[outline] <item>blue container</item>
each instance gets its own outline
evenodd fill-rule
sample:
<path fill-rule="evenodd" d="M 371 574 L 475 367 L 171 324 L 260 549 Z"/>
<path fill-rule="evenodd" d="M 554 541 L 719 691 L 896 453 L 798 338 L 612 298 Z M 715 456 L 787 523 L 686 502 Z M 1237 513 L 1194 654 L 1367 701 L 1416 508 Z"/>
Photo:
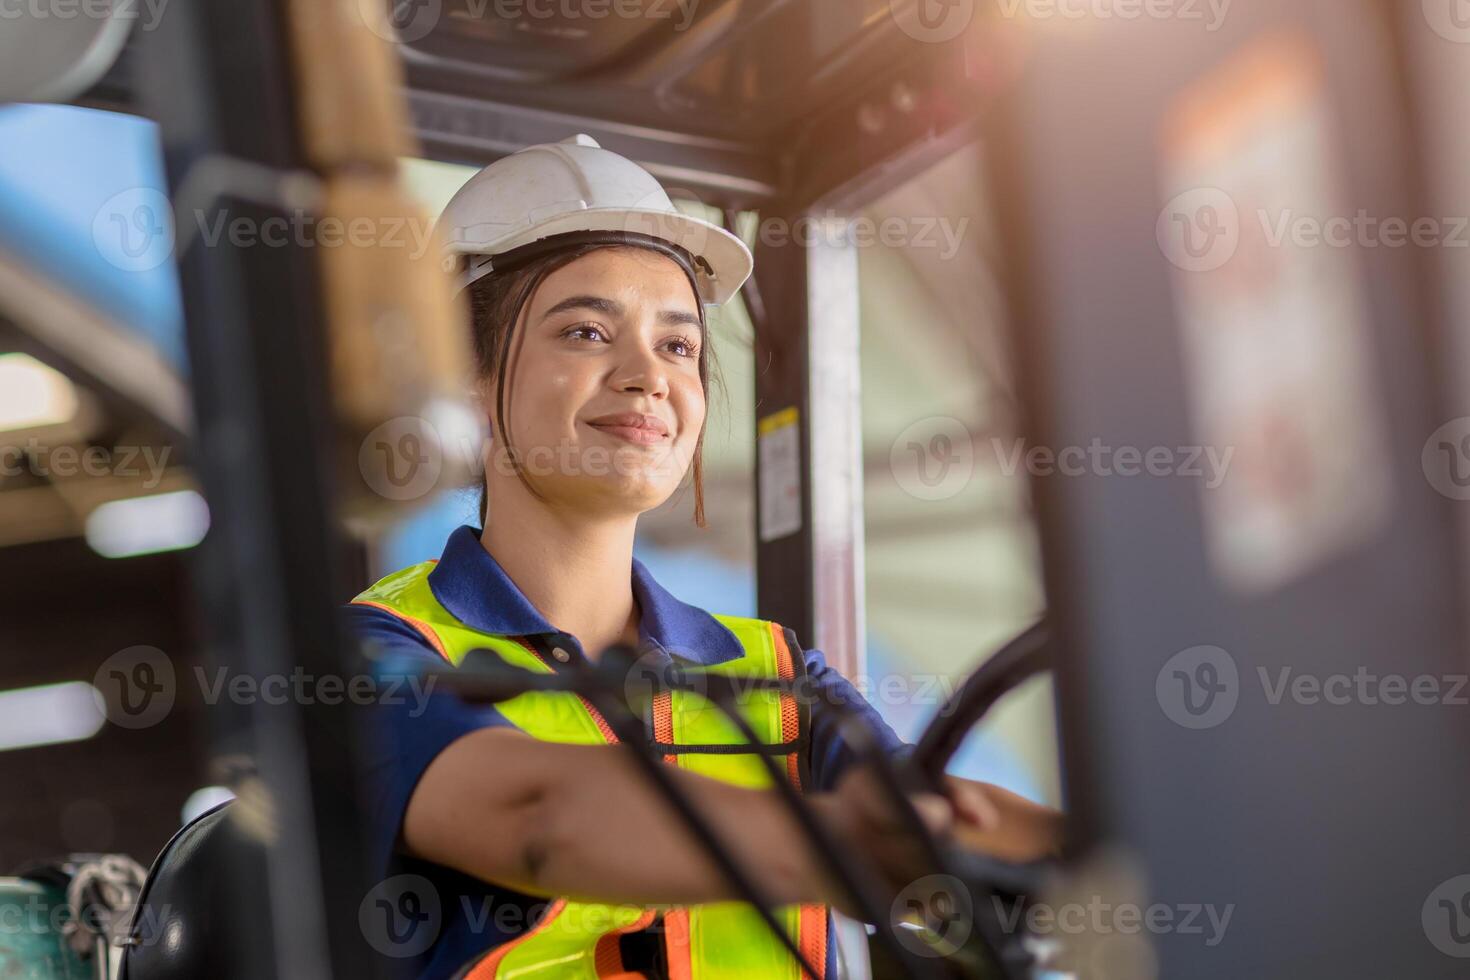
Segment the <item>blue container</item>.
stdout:
<path fill-rule="evenodd" d="M 92 980 L 94 972 L 69 946 L 61 930 L 72 918 L 63 889 L 23 878 L 0 878 L 0 978 L 7 980 Z"/>

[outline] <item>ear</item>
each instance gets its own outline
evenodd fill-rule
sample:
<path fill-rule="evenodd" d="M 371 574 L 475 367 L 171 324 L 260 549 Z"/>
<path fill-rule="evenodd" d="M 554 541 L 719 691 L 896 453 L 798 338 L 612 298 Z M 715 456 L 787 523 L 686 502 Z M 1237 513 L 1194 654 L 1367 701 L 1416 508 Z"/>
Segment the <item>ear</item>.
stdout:
<path fill-rule="evenodd" d="M 474 380 L 470 385 L 467 394 L 467 400 L 481 417 L 487 420 L 487 429 L 488 437 L 493 440 L 495 429 L 496 400 L 494 379 L 487 376 Z"/>

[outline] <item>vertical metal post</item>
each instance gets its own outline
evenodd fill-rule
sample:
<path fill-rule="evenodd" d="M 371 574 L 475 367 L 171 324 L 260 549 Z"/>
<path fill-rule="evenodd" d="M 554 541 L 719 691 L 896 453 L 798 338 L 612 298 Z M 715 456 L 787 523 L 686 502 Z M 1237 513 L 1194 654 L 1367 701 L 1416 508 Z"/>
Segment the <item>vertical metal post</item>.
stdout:
<path fill-rule="evenodd" d="M 320 288 L 313 252 L 299 237 L 273 245 L 236 243 L 228 233 L 214 242 L 197 235 L 180 258 L 199 458 L 213 525 L 202 570 L 213 660 L 252 678 L 345 676 L 351 648 L 334 615 L 344 595 L 342 549 L 331 503 L 331 426 Z M 354 747 L 358 720 L 351 703 L 331 706 L 322 699 L 287 697 L 284 704 L 253 703 L 249 712 L 249 750 L 260 775 L 237 804 L 258 819 L 247 821 L 266 848 L 266 887 L 251 887 L 248 874 L 230 874 L 235 899 L 221 916 L 243 975 L 254 977 L 369 977 L 377 975 L 358 925 L 358 907 L 369 886 Z M 283 204 L 266 204 L 279 177 L 304 167 L 287 53 L 284 8 L 272 0 L 180 0 L 139 43 L 144 103 L 160 124 L 170 187 L 192 184 L 209 192 L 174 217 L 180 232 L 188 223 L 244 220 L 258 230 L 266 219 L 294 217 Z M 232 173 L 251 177 L 249 193 L 233 187 Z M 226 174 L 211 187 L 197 179 L 201 171 Z"/>
<path fill-rule="evenodd" d="M 795 209 L 762 215 L 762 228 L 786 232 L 762 236 L 756 250 L 756 274 L 767 315 L 756 323 L 757 525 L 757 590 L 759 614 L 795 630 L 802 643 L 822 649 L 833 666 L 851 678 L 865 666 L 864 566 L 857 256 L 841 218 L 815 218 Z"/>

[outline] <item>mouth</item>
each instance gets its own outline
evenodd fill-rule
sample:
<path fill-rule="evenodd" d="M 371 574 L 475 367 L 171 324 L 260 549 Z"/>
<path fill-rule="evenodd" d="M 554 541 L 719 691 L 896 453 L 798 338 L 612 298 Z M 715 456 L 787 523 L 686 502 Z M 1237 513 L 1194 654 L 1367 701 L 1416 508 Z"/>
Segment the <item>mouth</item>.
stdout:
<path fill-rule="evenodd" d="M 649 446 L 661 444 L 669 440 L 668 427 L 656 417 L 631 413 L 621 413 L 586 421 L 584 424 L 618 439 L 637 445 Z"/>

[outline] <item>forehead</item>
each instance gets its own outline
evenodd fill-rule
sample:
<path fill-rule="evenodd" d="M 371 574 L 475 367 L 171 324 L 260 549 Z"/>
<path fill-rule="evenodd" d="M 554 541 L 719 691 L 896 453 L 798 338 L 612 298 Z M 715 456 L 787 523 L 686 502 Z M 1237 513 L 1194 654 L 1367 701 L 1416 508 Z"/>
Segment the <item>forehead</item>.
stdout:
<path fill-rule="evenodd" d="M 698 301 L 684 268 L 671 258 L 658 252 L 636 247 L 611 247 L 599 249 L 576 259 L 547 276 L 538 289 L 531 306 L 533 316 L 568 296 L 579 294 L 592 294 L 616 300 L 626 305 L 643 304 L 662 310 L 675 310 L 697 313 Z"/>

